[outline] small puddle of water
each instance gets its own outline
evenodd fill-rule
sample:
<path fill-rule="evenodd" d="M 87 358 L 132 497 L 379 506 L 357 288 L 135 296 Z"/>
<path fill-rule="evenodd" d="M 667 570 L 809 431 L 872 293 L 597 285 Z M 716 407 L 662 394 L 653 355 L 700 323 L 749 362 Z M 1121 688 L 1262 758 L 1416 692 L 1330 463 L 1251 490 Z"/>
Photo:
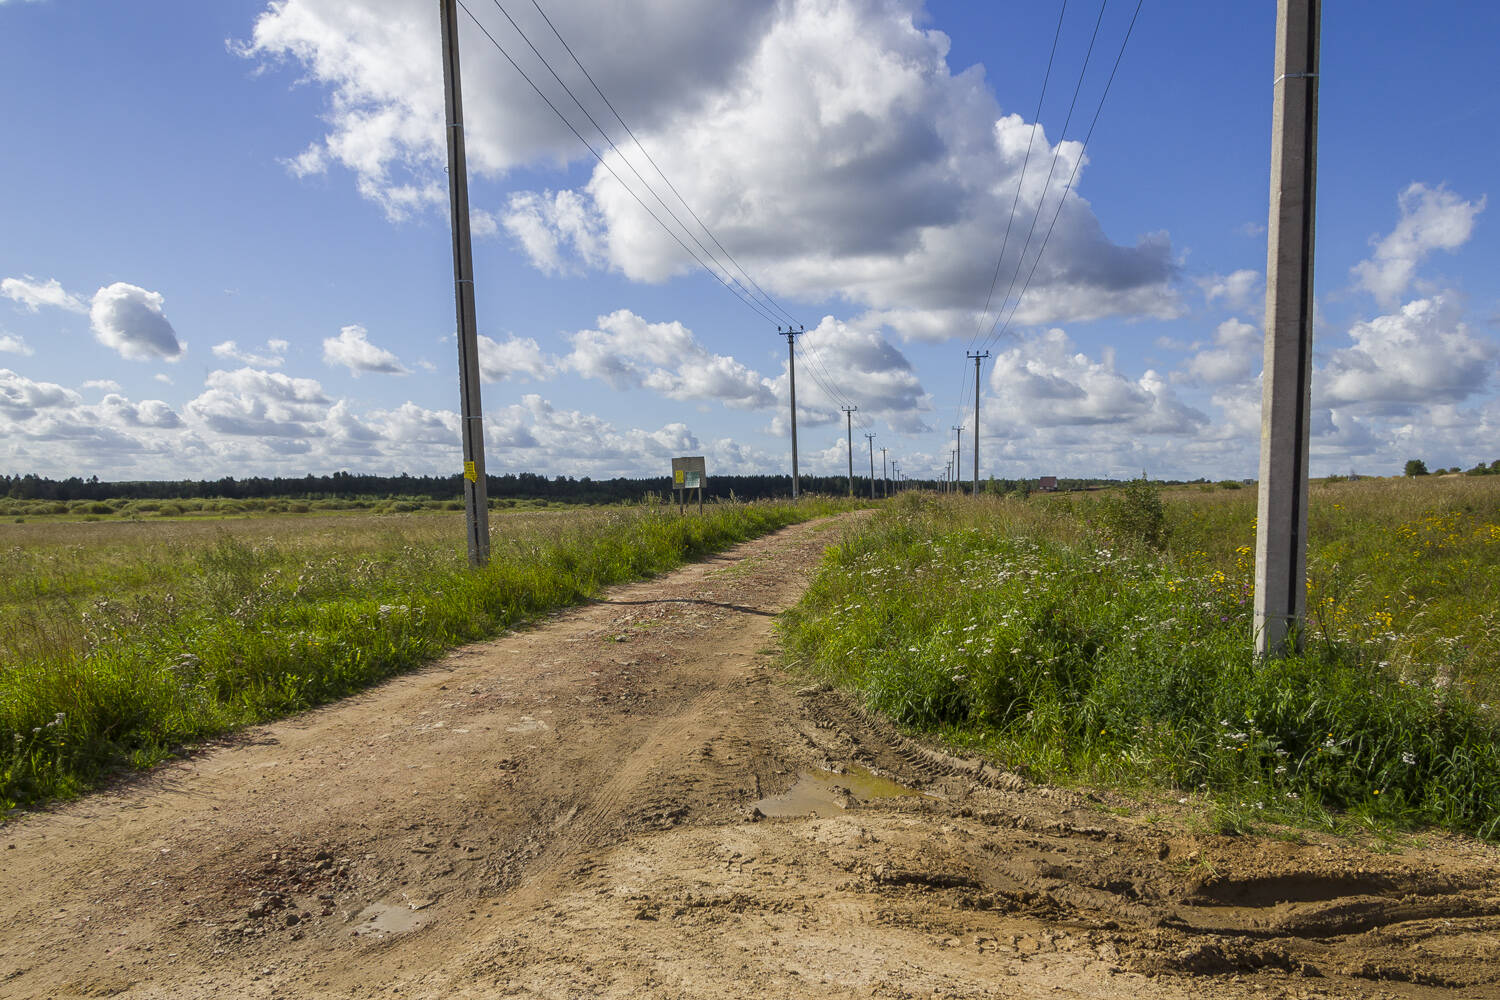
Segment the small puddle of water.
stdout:
<path fill-rule="evenodd" d="M 431 918 L 429 913 L 414 909 L 410 905 L 375 902 L 364 908 L 355 918 L 353 933 L 358 936 L 374 938 L 378 940 L 415 931 L 429 923 Z"/>
<path fill-rule="evenodd" d="M 830 816 L 847 807 L 845 792 L 857 800 L 883 799 L 919 795 L 917 791 L 856 766 L 841 774 L 820 769 L 799 772 L 797 781 L 784 793 L 764 798 L 752 804 L 766 817 Z"/>

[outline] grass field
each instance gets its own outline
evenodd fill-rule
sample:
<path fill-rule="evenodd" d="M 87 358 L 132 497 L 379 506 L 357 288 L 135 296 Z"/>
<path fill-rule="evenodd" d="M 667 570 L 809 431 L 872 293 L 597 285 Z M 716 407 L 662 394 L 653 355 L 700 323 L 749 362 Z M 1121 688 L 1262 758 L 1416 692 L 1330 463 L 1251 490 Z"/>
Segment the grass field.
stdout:
<path fill-rule="evenodd" d="M 147 767 L 183 745 L 336 698 L 421 663 L 454 645 L 488 636 L 550 609 L 584 600 L 608 584 L 650 575 L 771 530 L 837 509 L 833 503 L 805 499 L 802 503 L 717 504 L 685 518 L 663 507 L 576 508 L 493 515 L 491 566 L 476 572 L 466 567 L 461 513 L 345 514 L 337 516 L 80 522 L 63 518 L 0 526 L 0 809 L 74 794 L 121 765 Z"/>
<path fill-rule="evenodd" d="M 904 497 L 832 551 L 807 597 L 782 625 L 790 655 L 823 677 L 858 690 L 876 709 L 1048 779 L 1159 788 L 1211 802 L 1219 829 L 1243 829 L 1265 816 L 1319 823 L 1438 824 L 1492 838 L 1500 835 L 1500 733 L 1493 708 L 1500 685 L 1495 612 L 1500 594 L 1500 484 L 1493 476 L 1329 483 L 1315 487 L 1311 504 L 1309 614 L 1304 655 L 1258 666 L 1251 645 L 1254 489 L 1180 488 L 1161 496 L 1147 483 L 1097 494 L 994 499 Z"/>

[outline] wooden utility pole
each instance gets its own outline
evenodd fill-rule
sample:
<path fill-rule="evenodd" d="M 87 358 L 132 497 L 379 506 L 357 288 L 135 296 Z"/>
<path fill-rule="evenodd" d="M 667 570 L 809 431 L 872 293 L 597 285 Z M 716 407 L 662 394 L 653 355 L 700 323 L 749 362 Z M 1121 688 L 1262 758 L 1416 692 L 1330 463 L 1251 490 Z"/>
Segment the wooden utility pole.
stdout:
<path fill-rule="evenodd" d="M 1256 654 L 1269 658 L 1287 653 L 1289 635 L 1300 649 L 1305 615 L 1310 391 L 1314 303 L 1313 282 L 1319 47 L 1321 0 L 1278 0 L 1273 112 L 1261 444 L 1259 475 L 1254 618 Z"/>
<path fill-rule="evenodd" d="M 870 454 L 870 498 L 875 500 L 875 480 L 873 472 L 873 440 L 876 435 L 872 433 L 866 433 L 865 435 L 869 444 Z"/>
<path fill-rule="evenodd" d="M 991 355 L 987 352 L 981 353 L 966 352 L 966 356 L 975 362 L 975 397 L 974 410 L 975 426 L 973 446 L 974 451 L 973 472 L 973 483 L 972 494 L 977 497 L 979 493 L 979 438 L 980 416 L 980 368 L 982 360 L 987 358 Z"/>
<path fill-rule="evenodd" d="M 789 326 L 784 330 L 778 326 L 777 334 L 786 336 L 788 342 L 789 358 L 789 381 L 791 433 L 792 483 L 792 499 L 797 499 L 800 495 L 795 390 L 795 361 L 794 338 L 803 333 L 805 328 L 800 326 L 795 328 Z"/>
<path fill-rule="evenodd" d="M 854 485 L 852 469 L 852 412 L 858 411 L 858 406 L 842 406 L 842 410 L 846 416 L 846 428 L 848 447 L 849 493 L 850 498 L 854 497 Z"/>
<path fill-rule="evenodd" d="M 487 479 L 484 457 L 482 413 L 466 166 L 456 8 L 454 0 L 439 0 L 446 116 L 446 129 L 459 360 L 461 425 L 468 558 L 472 567 L 486 566 L 491 552 L 488 528 Z"/>

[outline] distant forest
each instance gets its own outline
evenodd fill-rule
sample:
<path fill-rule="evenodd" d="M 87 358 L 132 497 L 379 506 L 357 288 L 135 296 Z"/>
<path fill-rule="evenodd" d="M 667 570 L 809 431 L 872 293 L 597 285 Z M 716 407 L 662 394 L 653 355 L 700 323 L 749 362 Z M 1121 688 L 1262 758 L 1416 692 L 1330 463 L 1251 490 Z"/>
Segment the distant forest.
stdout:
<path fill-rule="evenodd" d="M 96 477 L 53 480 L 30 474 L 22 476 L 0 476 L 0 495 L 18 500 L 203 499 L 297 498 L 310 500 L 402 497 L 447 500 L 462 498 L 462 476 L 380 476 L 339 472 L 325 476 L 163 481 L 101 481 Z M 594 479 L 559 476 L 550 478 L 530 472 L 487 477 L 489 498 L 579 503 L 641 502 L 653 493 L 658 500 L 671 497 L 671 477 Z M 785 475 L 709 476 L 704 498 L 753 500 L 790 496 L 790 477 Z M 802 476 L 803 492 L 836 495 L 848 494 L 848 477 Z M 981 484 L 988 493 L 1026 492 L 1037 489 L 1037 480 L 988 479 Z M 1106 484 L 1103 480 L 1058 479 L 1058 489 L 1067 490 Z M 855 476 L 856 493 L 864 498 L 870 496 L 870 478 Z M 936 481 L 908 481 L 907 487 L 936 488 Z M 876 496 L 880 496 L 882 481 L 876 478 Z"/>

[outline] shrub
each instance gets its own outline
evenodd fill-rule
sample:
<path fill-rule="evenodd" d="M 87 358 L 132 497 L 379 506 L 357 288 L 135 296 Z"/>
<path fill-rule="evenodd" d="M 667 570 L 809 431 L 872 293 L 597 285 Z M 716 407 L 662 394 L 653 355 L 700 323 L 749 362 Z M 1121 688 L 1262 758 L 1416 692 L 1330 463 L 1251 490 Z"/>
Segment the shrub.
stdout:
<path fill-rule="evenodd" d="M 1145 478 L 1129 481 L 1121 488 L 1105 496 L 1099 503 L 1100 524 L 1107 537 L 1119 544 L 1143 546 L 1158 550 L 1165 546 L 1167 538 L 1166 510 L 1158 486 Z"/>

